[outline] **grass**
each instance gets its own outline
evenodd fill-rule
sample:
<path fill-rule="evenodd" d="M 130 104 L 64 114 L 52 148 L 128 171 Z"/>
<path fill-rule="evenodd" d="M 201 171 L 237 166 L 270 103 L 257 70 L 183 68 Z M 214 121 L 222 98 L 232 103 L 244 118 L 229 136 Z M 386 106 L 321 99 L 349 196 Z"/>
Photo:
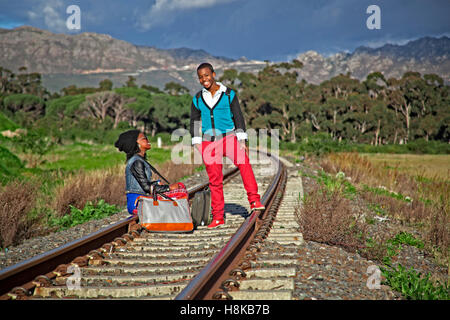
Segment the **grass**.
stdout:
<path fill-rule="evenodd" d="M 384 264 L 383 274 L 387 283 L 395 290 L 399 291 L 408 299 L 449 299 L 447 284 L 434 283 L 429 279 L 430 275 L 423 275 L 412 269 L 406 270 L 402 265 L 392 266 L 392 258 L 399 253 L 403 245 L 412 245 L 423 249 L 434 256 L 437 263 L 449 269 L 450 196 L 448 171 L 449 165 L 446 161 L 450 159 L 447 155 L 428 155 L 420 156 L 416 155 L 366 154 L 362 156 L 356 153 L 329 153 L 321 158 L 320 163 L 330 177 L 334 179 L 339 175 L 345 176 L 355 187 L 359 195 L 367 204 L 369 209 L 378 217 L 391 219 L 399 221 L 402 225 L 416 230 L 421 236 L 424 241 L 415 239 L 412 235 L 405 233 L 400 233 L 391 239 L 385 240 L 377 236 L 378 240 L 366 239 L 366 245 L 365 254 L 380 261 Z M 375 222 L 373 218 L 365 218 L 366 223 L 371 225 Z M 324 183 L 328 188 L 334 184 Z M 319 177 L 325 174 L 319 173 Z"/>
<path fill-rule="evenodd" d="M 18 244 L 25 239 L 36 235 L 36 230 L 43 234 L 82 223 L 92 218 L 102 218 L 104 213 L 110 214 L 124 209 L 126 204 L 124 171 L 126 156 L 111 145 L 107 145 L 88 143 L 74 143 L 56 146 L 50 151 L 42 156 L 39 161 L 29 162 L 27 157 L 35 156 L 15 150 L 14 144 L 9 143 L 9 149 L 0 148 L 0 158 L 8 160 L 8 170 L 0 171 L 0 178 L 4 179 L 4 185 L 0 187 L 0 246 L 5 247 Z M 147 152 L 147 160 L 152 164 L 171 182 L 179 181 L 182 177 L 193 174 L 196 167 L 192 165 L 175 165 L 170 161 L 171 155 L 171 149 L 157 148 L 155 143 L 153 148 Z M 14 172 L 14 176 L 10 173 L 14 163 L 19 164 Z"/>
<path fill-rule="evenodd" d="M 40 168 L 44 170 L 60 170 L 73 171 L 82 169 L 85 170 L 89 170 L 104 169 L 112 167 L 120 163 L 124 163 L 126 158 L 124 153 L 119 152 L 113 145 L 102 145 L 82 143 L 73 143 L 75 144 L 66 145 L 57 147 L 52 153 L 44 156 L 45 163 Z M 152 148 L 147 154 L 148 161 L 152 163 L 161 163 L 170 159 L 170 150 L 156 148 Z"/>
<path fill-rule="evenodd" d="M 310 193 L 304 196 L 302 206 L 297 206 L 294 212 L 302 233 L 305 240 L 309 240 L 330 245 L 337 245 L 354 252 L 364 245 L 364 241 L 367 230 L 361 218 L 361 213 L 353 208 L 352 201 L 355 197 L 357 193 L 356 189 L 346 180 L 342 172 L 335 175 L 330 175 L 323 171 L 319 171 L 317 175 L 309 175 L 309 177 L 315 179 L 318 183 Z"/>
<path fill-rule="evenodd" d="M 392 289 L 401 293 L 407 300 L 449 300 L 450 298 L 449 289 L 447 283 L 441 284 L 438 280 L 437 284 L 430 280 L 430 273 L 424 276 L 412 268 L 407 270 L 400 264 L 394 268 L 381 268 L 382 274 L 386 279 L 385 284 L 389 285 Z"/>
<path fill-rule="evenodd" d="M 442 256 L 443 261 L 448 264 L 449 249 L 450 207 L 450 183 L 439 178 L 427 179 L 419 179 L 412 174 L 392 168 L 387 168 L 381 164 L 372 163 L 367 157 L 362 157 L 356 153 L 341 153 L 337 154 L 329 154 L 321 160 L 322 167 L 328 172 L 334 174 L 340 171 L 345 172 L 346 176 L 350 177 L 353 184 L 359 189 L 367 192 L 361 192 L 362 198 L 372 205 L 381 205 L 390 216 L 412 226 L 418 227 L 426 236 L 429 246 L 434 247 Z M 431 163 L 429 157 L 422 161 L 423 165 L 427 164 L 431 167 L 436 166 Z"/>
<path fill-rule="evenodd" d="M 373 164 L 378 167 L 384 168 L 387 171 L 394 169 L 406 174 L 413 176 L 419 176 L 431 180 L 439 180 L 450 181 L 450 155 L 430 155 L 426 154 L 422 155 L 412 154 L 394 154 L 372 153 L 361 153 L 360 156 L 365 157 Z"/>
<path fill-rule="evenodd" d="M 341 171 L 332 174 L 319 170 L 316 175 L 301 174 L 314 179 L 318 183 L 311 192 L 303 197 L 303 205 L 295 207 L 295 213 L 305 240 L 309 240 L 339 246 L 351 252 L 357 252 L 371 260 L 378 260 L 382 265 L 381 269 L 384 280 L 384 284 L 388 285 L 394 290 L 400 292 L 406 299 L 423 300 L 446 300 L 450 298 L 448 284 L 431 280 L 432 274 L 423 275 L 412 268 L 408 270 L 399 263 L 395 265 L 392 261 L 401 251 L 406 246 L 413 246 L 422 250 L 427 247 L 424 241 L 415 237 L 410 233 L 402 231 L 387 239 L 385 235 L 375 234 L 376 240 L 369 235 L 368 225 L 374 224 L 376 220 L 367 215 L 362 219 L 363 215 L 355 209 L 350 200 L 365 194 L 373 194 L 391 199 L 393 201 L 408 205 L 412 205 L 412 200 L 398 193 L 380 188 L 369 188 L 365 185 L 359 188 L 350 183 L 351 178 Z M 369 203 L 368 208 L 379 217 L 392 216 L 392 209 L 383 203 Z M 448 241 L 440 244 L 444 250 L 448 248 Z"/>
<path fill-rule="evenodd" d="M 407 269 L 402 264 L 393 265 L 392 259 L 399 254 L 405 245 L 416 247 L 420 249 L 424 249 L 424 243 L 420 239 L 416 239 L 413 235 L 407 232 L 399 232 L 392 238 L 387 240 L 385 244 L 380 244 L 385 246 L 386 255 L 382 259 L 384 265 L 381 268 L 382 274 L 385 279 L 384 284 L 389 285 L 392 289 L 401 293 L 406 299 L 419 300 L 450 300 L 450 295 L 447 283 L 442 284 L 438 281 L 432 281 L 430 278 L 432 277 L 431 273 L 424 275 L 413 268 Z M 369 247 L 376 245 L 372 241 L 368 241 Z"/>
<path fill-rule="evenodd" d="M 435 178 L 423 178 L 420 172 L 409 172 L 405 170 L 400 170 L 397 166 L 381 164 L 376 162 L 372 162 L 368 157 L 360 155 L 356 153 L 340 153 L 336 154 L 330 154 L 322 158 L 321 163 L 324 168 L 327 172 L 336 173 L 342 170 L 357 185 L 365 185 L 372 188 L 389 190 L 390 193 L 401 194 L 404 198 L 408 197 L 414 200 L 437 203 L 447 202 L 450 191 L 450 185 L 446 179 L 446 171 L 445 167 L 436 173 Z M 440 163 L 436 164 L 429 158 L 423 158 L 420 165 L 438 168 L 440 168 Z M 407 160 L 411 156 L 416 157 L 413 155 L 405 155 Z"/>
<path fill-rule="evenodd" d="M 35 205 L 35 197 L 38 187 L 37 183 L 34 181 L 20 181 L 16 180 L 3 187 L 0 186 L 0 244 L 3 249 L 17 242 L 22 238 L 25 238 L 31 235 L 36 229 L 36 219 L 29 214 Z"/>
<path fill-rule="evenodd" d="M 0 185 L 5 183 L 10 179 L 18 177 L 24 166 L 20 159 L 14 154 L 4 147 L 0 146 Z"/>
<path fill-rule="evenodd" d="M 14 131 L 19 128 L 19 126 L 5 115 L 4 113 L 0 112 L 0 131 L 11 130 L 9 131 Z"/>

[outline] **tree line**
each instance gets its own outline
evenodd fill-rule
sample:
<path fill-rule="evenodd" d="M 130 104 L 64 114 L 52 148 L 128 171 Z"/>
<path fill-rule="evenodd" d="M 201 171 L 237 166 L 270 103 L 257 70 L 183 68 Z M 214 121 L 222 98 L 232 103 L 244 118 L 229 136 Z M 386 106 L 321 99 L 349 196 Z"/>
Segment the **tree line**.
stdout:
<path fill-rule="evenodd" d="M 237 91 L 248 128 L 280 129 L 281 140 L 294 142 L 317 133 L 325 133 L 335 140 L 346 140 L 359 143 L 382 144 L 399 144 L 418 139 L 450 141 L 450 106 L 449 87 L 437 74 L 422 74 L 411 71 L 405 72 L 400 79 L 392 78 L 386 79 L 380 71 L 369 74 L 364 81 L 352 78 L 350 73 L 339 75 L 316 85 L 299 78 L 299 71 L 304 65 L 297 60 L 289 62 L 267 64 L 265 68 L 256 74 L 227 69 L 218 80 Z M 170 82 L 165 85 L 164 91 L 148 85 L 137 86 L 135 77 L 130 76 L 122 87 L 114 88 L 110 79 L 101 80 L 97 88 L 78 88 L 74 85 L 64 88 L 58 93 L 51 94 L 43 87 L 40 73 L 28 73 L 22 67 L 17 75 L 6 69 L 0 67 L 0 99 L 2 112 L 24 127 L 39 127 L 49 135 L 58 136 L 63 130 L 72 131 L 72 136 L 76 136 L 75 129 L 113 130 L 136 126 L 151 135 L 162 132 L 170 133 L 177 128 L 189 128 L 191 97 L 188 89 L 178 83 Z"/>
<path fill-rule="evenodd" d="M 350 73 L 338 75 L 317 85 L 299 79 L 298 70 L 304 66 L 300 61 L 295 60 L 290 63 L 269 64 L 257 74 L 243 72 L 239 73 L 232 69 L 226 70 L 221 78 L 225 85 L 232 87 L 239 92 L 240 100 L 249 126 L 253 128 L 279 128 L 281 138 L 286 141 L 296 142 L 300 138 L 320 132 L 328 134 L 335 140 L 346 140 L 360 143 L 383 144 L 394 144 L 405 143 L 417 139 L 450 141 L 450 107 L 449 86 L 444 84 L 443 79 L 435 74 L 425 74 L 409 71 L 404 73 L 400 79 L 392 78 L 386 79 L 381 72 L 370 73 L 363 82 L 351 77 Z"/>
<path fill-rule="evenodd" d="M 77 133 L 86 136 L 80 131 L 88 131 L 92 129 L 97 135 L 99 131 L 120 130 L 131 127 L 138 128 L 154 136 L 157 132 L 170 132 L 180 127 L 187 127 L 189 123 L 191 98 L 186 87 L 174 82 L 167 83 L 162 91 L 158 88 L 144 84 L 138 88 L 135 77 L 129 76 L 123 87 L 113 88 L 112 80 L 106 79 L 100 81 L 98 87 L 89 87 L 79 88 L 73 85 L 61 89 L 60 93 L 50 94 L 47 89 L 43 87 L 40 74 L 34 73 L 27 74 L 25 68 L 21 69 L 22 73 L 16 75 L 10 71 L 0 67 L 1 84 L 0 91 L 0 110 L 22 127 L 36 129 L 44 134 L 59 138 L 76 137 Z"/>

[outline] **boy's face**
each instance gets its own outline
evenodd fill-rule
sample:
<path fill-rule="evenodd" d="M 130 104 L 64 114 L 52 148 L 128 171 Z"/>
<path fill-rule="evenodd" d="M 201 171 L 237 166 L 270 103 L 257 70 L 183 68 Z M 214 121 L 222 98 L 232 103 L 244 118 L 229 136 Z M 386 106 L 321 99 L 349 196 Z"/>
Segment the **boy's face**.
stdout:
<path fill-rule="evenodd" d="M 197 71 L 199 81 L 202 86 L 206 89 L 209 90 L 214 83 L 215 85 L 215 79 L 214 79 L 216 75 L 215 72 L 210 72 L 212 71 L 208 68 L 206 67 L 201 69 Z"/>

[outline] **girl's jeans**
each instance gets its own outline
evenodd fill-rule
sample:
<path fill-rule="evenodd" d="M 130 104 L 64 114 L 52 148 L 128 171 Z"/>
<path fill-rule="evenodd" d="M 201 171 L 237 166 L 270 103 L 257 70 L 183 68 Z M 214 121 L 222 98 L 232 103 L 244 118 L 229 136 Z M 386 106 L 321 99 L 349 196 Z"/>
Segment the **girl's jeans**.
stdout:
<path fill-rule="evenodd" d="M 135 202 L 137 197 L 141 195 L 141 194 L 132 193 L 128 193 L 126 194 L 127 198 L 127 209 L 130 215 L 131 214 L 137 214 L 137 210 Z"/>

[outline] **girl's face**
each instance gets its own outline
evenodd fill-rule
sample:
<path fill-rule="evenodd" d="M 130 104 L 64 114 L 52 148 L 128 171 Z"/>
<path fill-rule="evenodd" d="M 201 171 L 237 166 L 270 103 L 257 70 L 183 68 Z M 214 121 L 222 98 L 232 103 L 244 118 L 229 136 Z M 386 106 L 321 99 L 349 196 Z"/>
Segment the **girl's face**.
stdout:
<path fill-rule="evenodd" d="M 144 152 L 151 149 L 151 145 L 148 140 L 146 136 L 142 133 L 139 133 L 137 140 L 137 142 L 141 151 L 145 151 Z"/>

